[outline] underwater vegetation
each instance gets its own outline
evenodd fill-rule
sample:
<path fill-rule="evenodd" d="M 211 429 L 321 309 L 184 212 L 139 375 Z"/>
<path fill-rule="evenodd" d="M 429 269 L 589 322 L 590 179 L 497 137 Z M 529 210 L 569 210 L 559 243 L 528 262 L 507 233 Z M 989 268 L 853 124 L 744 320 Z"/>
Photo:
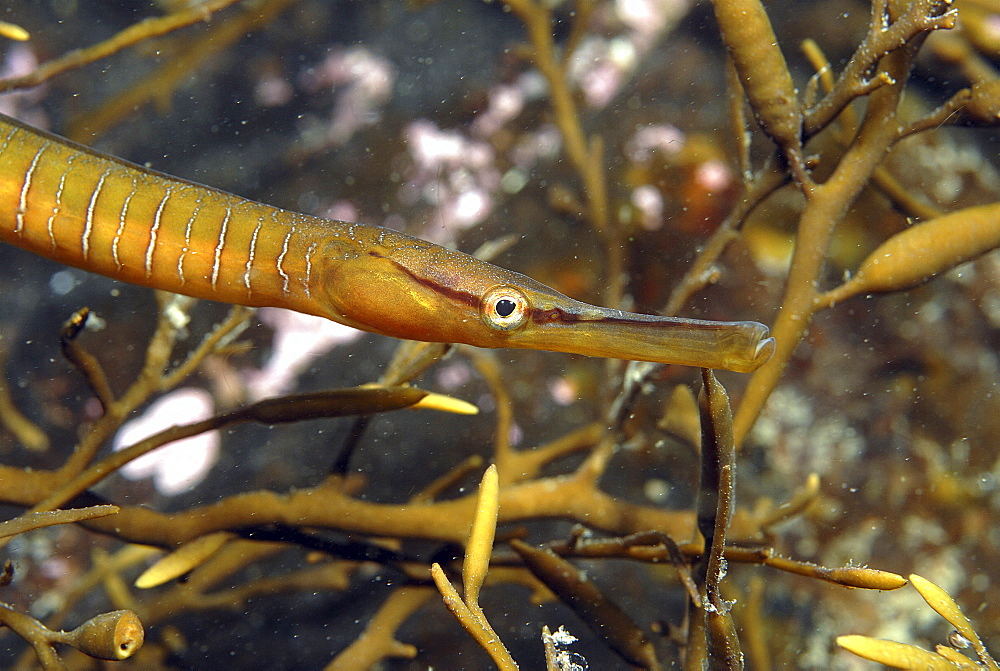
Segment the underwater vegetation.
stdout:
<path fill-rule="evenodd" d="M 0 14 L 0 112 L 110 155 L 291 211 L 394 229 L 523 273 L 575 299 L 632 312 L 769 325 L 775 354 L 740 373 L 540 351 L 401 341 L 282 309 L 241 307 L 141 288 L 0 244 L 0 548 L 0 668 L 101 668 L 110 659 L 127 668 L 666 668 L 876 668 L 873 661 L 901 668 L 998 668 L 990 652 L 1000 649 L 1000 185 L 996 151 L 1000 113 L 1000 6 L 986 0 L 773 1 L 594 0 L 414 1 L 227 0 L 96 3 L 14 0 Z M 372 303 L 369 314 L 392 320 L 401 306 Z M 0 203 L 18 202 L 10 184 L 0 184 Z"/>

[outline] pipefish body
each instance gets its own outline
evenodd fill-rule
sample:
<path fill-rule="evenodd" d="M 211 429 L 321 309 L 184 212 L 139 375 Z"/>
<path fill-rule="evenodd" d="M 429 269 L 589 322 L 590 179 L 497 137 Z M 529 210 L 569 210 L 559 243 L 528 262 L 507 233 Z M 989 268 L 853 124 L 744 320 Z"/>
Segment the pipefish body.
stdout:
<path fill-rule="evenodd" d="M 766 327 L 756 322 L 716 322 L 652 316 L 593 306 L 570 298 L 530 278 L 435 244 L 382 227 L 323 219 L 283 210 L 134 165 L 0 115 L 0 240 L 65 264 L 131 283 L 201 298 L 255 307 L 276 306 L 323 317 L 373 333 L 414 340 L 463 343 L 486 348 L 523 348 L 750 372 L 767 361 L 775 349 Z"/>

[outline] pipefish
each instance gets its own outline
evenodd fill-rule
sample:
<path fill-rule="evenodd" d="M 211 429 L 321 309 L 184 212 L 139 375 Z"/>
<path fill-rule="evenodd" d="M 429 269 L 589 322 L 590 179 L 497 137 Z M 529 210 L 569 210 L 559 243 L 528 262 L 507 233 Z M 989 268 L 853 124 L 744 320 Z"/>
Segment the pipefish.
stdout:
<path fill-rule="evenodd" d="M 718 322 L 644 315 L 591 305 L 570 298 L 526 276 L 418 238 L 377 226 L 329 220 L 283 210 L 135 165 L 0 115 L 0 240 L 59 262 L 131 283 L 201 298 L 255 307 L 276 306 L 323 317 L 373 333 L 420 341 L 461 343 L 488 348 L 523 348 L 750 372 L 768 360 L 776 347 L 765 326 L 751 321 Z"/>

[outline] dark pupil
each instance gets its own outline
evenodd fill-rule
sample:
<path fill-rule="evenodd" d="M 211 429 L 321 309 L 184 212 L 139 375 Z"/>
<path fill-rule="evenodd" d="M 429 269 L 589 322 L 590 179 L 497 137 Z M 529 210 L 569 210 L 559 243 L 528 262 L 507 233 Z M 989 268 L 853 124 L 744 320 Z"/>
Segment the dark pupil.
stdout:
<path fill-rule="evenodd" d="M 502 317 L 508 317 L 515 311 L 516 307 L 515 302 L 509 299 L 501 299 L 496 304 L 495 308 L 498 315 Z"/>

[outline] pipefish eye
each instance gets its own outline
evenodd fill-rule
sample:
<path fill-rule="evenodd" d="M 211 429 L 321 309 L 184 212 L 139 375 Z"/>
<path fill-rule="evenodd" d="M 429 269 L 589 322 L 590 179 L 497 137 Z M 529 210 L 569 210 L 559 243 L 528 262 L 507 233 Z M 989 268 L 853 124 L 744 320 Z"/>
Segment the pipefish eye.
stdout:
<path fill-rule="evenodd" d="M 483 321 L 492 328 L 501 331 L 510 331 L 518 328 L 524 324 L 529 313 L 530 305 L 526 296 L 518 289 L 508 286 L 498 286 L 488 291 L 484 296 L 481 308 Z"/>

